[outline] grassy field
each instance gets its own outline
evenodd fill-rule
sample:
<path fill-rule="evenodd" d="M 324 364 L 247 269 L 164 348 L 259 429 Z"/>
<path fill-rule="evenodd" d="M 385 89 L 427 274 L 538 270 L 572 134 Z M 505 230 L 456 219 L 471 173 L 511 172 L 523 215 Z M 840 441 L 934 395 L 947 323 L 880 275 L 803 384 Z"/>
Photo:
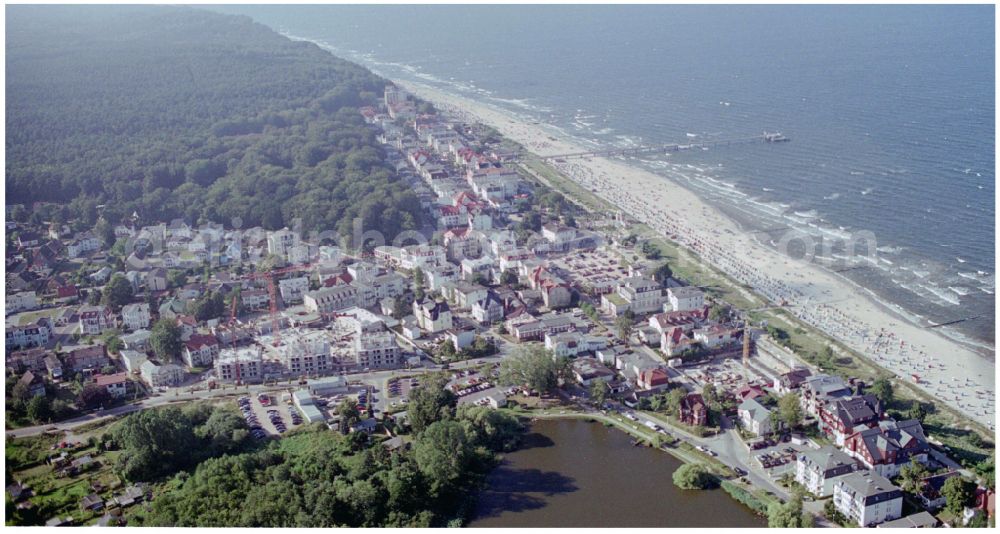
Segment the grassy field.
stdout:
<path fill-rule="evenodd" d="M 757 310 L 768 306 L 766 299 L 754 293 L 750 287 L 736 281 L 683 247 L 658 235 L 654 230 L 643 224 L 636 224 L 630 229 L 642 242 L 646 241 L 660 249 L 661 260 L 669 264 L 676 277 L 694 285 L 705 288 L 706 293 L 716 299 L 724 301 L 741 310 Z M 879 377 L 891 374 L 860 353 L 831 338 L 824 333 L 794 317 L 779 307 L 750 312 L 752 322 L 768 321 L 768 325 L 784 329 L 789 335 L 788 346 L 804 361 L 815 363 L 818 355 L 827 347 L 831 347 L 836 357 L 824 369 L 826 373 L 858 378 L 870 383 Z M 904 380 L 894 378 L 893 383 L 898 401 L 905 404 L 920 402 L 933 407 L 924 422 L 929 435 L 943 443 L 959 458 L 973 463 L 992 454 L 995 447 L 992 433 L 982 425 L 978 424 Z M 619 211 L 615 207 L 537 158 L 527 157 L 518 165 L 543 186 L 557 190 L 592 213 Z"/>
<path fill-rule="evenodd" d="M 52 452 L 51 447 L 63 439 L 65 434 L 59 433 L 53 433 L 15 439 L 5 439 L 5 459 L 7 470 L 16 471 L 28 469 L 45 462 L 48 456 Z"/>
<path fill-rule="evenodd" d="M 608 203 L 568 178 L 557 170 L 538 159 L 530 158 L 520 161 L 516 166 L 522 173 L 533 177 L 546 187 L 556 190 L 566 195 L 568 199 L 583 207 L 586 211 L 597 212 L 611 210 L 618 210 Z"/>
<path fill-rule="evenodd" d="M 15 324 L 22 325 L 33 322 L 40 318 L 48 318 L 54 322 L 56 316 L 60 314 L 66 307 L 57 307 L 40 310 L 23 312 L 18 314 L 13 317 Z"/>
<path fill-rule="evenodd" d="M 52 517 L 72 517 L 75 524 L 85 524 L 94 522 L 104 513 L 80 509 L 80 500 L 87 495 L 96 493 L 106 500 L 111 499 L 115 490 L 122 486 L 122 482 L 111 470 L 118 452 L 100 452 L 97 448 L 84 442 L 83 446 L 73 449 L 66 449 L 74 459 L 89 454 L 98 462 L 89 469 L 73 476 L 61 477 L 52 466 L 46 462 L 47 457 L 58 452 L 50 447 L 64 438 L 62 434 L 20 438 L 7 441 L 5 453 L 7 468 L 13 479 L 31 488 L 33 494 L 30 499 L 34 509 L 23 512 L 22 518 L 27 524 L 40 525 Z M 104 488 L 97 492 L 91 485 L 96 481 Z"/>
<path fill-rule="evenodd" d="M 61 432 L 5 440 L 5 458 L 7 471 L 12 477 L 8 484 L 15 480 L 30 487 L 34 495 L 29 499 L 35 510 L 20 513 L 24 524 L 41 525 L 50 518 L 71 516 L 75 525 L 92 524 L 103 515 L 104 511 L 93 512 L 81 510 L 80 502 L 83 497 L 95 492 L 107 502 L 127 484 L 113 470 L 114 462 L 121 453 L 117 451 L 102 451 L 97 447 L 101 436 L 114 430 L 128 416 L 117 416 L 84 425 L 73 430 L 72 435 L 68 436 Z M 65 450 L 74 459 L 90 454 L 97 463 L 90 469 L 70 477 L 60 477 L 47 460 L 49 456 L 57 454 L 59 450 Z M 78 448 L 52 450 L 53 445 L 68 440 L 82 443 Z M 235 410 L 231 400 L 219 399 L 202 403 L 227 405 Z M 96 492 L 90 485 L 96 481 L 104 488 Z M 151 409 L 165 409 L 167 405 Z"/>

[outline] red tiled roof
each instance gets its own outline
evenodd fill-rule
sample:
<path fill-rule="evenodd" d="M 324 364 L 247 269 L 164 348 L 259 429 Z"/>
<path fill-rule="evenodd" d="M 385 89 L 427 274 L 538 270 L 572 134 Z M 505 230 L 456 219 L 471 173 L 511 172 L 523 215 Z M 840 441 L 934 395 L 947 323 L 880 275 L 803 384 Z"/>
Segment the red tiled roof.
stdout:
<path fill-rule="evenodd" d="M 94 383 L 99 386 L 105 386 L 125 382 L 128 378 L 128 374 L 124 372 L 108 375 L 98 375 L 94 377 Z"/>
<path fill-rule="evenodd" d="M 669 376 L 666 371 L 660 368 L 655 368 L 653 369 L 647 369 L 641 372 L 640 379 L 645 383 L 651 387 L 653 387 L 669 383 Z"/>
<path fill-rule="evenodd" d="M 323 283 L 324 287 L 332 287 L 336 285 L 345 284 L 349 284 L 353 281 L 353 277 L 348 273 L 342 273 L 326 279 Z"/>
<path fill-rule="evenodd" d="M 446 242 L 452 239 L 457 239 L 455 240 L 463 239 L 466 237 L 469 231 L 469 227 L 459 227 L 453 228 L 445 232 L 443 236 Z"/>
<path fill-rule="evenodd" d="M 215 336 L 208 334 L 193 334 L 189 340 L 184 344 L 190 350 L 198 350 L 207 345 L 207 346 L 218 345 L 218 341 Z"/>
<path fill-rule="evenodd" d="M 62 298 L 74 296 L 78 296 L 79 292 L 75 285 L 70 285 L 57 288 L 57 297 Z"/>

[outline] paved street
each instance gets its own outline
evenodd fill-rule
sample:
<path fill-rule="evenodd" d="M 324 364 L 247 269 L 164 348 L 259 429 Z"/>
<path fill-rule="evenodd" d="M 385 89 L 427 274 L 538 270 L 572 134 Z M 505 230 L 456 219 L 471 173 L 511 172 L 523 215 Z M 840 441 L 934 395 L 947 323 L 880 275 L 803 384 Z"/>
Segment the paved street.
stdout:
<path fill-rule="evenodd" d="M 782 498 L 787 498 L 787 492 L 772 482 L 768 476 L 762 470 L 754 468 L 748 450 L 734 429 L 725 430 L 719 434 L 702 438 L 671 425 L 664 419 L 656 417 L 640 412 L 634 412 L 640 422 L 649 421 L 662 427 L 670 434 L 694 446 L 702 446 L 716 453 L 716 459 L 729 467 L 742 469 L 748 473 L 747 477 L 753 485 L 771 492 Z"/>
<path fill-rule="evenodd" d="M 651 417 L 641 412 L 634 412 L 640 422 L 650 421 L 661 426 L 670 434 L 692 445 L 703 446 L 717 454 L 716 459 L 731 468 L 740 468 L 748 473 L 746 477 L 752 486 L 771 492 L 783 500 L 787 500 L 790 496 L 787 490 L 777 485 L 762 468 L 756 466 L 751 457 L 751 452 L 741 439 L 737 430 L 727 420 L 724 425 L 727 429 L 717 435 L 701 438 L 670 425 L 660 418 Z M 804 509 L 816 516 L 816 525 L 821 527 L 832 526 L 822 517 L 823 505 L 825 501 L 807 501 L 803 503 Z"/>
<path fill-rule="evenodd" d="M 70 431 L 81 426 L 115 416 L 173 403 L 183 403 L 201 400 L 209 400 L 248 394 L 255 395 L 260 392 L 267 392 L 276 394 L 301 387 L 294 382 L 290 383 L 281 383 L 274 385 L 250 385 L 237 388 L 230 386 L 209 391 L 206 386 L 193 392 L 187 388 L 178 388 L 129 404 L 101 411 L 53 424 L 41 425 L 8 430 L 6 435 L 18 437 L 37 435 L 47 431 Z M 399 375 L 421 374 L 441 370 L 431 363 L 432 367 L 421 367 L 408 370 L 400 369 L 351 374 L 345 375 L 348 381 L 358 381 L 371 385 L 376 389 L 377 409 L 382 410 L 386 407 L 385 383 L 388 378 Z M 453 363 L 449 368 L 458 370 L 477 366 L 481 363 L 492 363 L 500 360 L 501 354 L 489 357 Z"/>

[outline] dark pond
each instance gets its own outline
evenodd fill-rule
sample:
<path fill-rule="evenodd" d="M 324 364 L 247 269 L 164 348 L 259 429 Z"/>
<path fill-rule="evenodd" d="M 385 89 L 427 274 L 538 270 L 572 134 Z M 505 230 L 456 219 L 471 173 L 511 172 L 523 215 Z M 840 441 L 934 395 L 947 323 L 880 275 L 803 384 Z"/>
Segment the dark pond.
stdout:
<path fill-rule="evenodd" d="M 573 420 L 548 420 L 533 423 L 522 448 L 506 456 L 504 463 L 489 476 L 487 489 L 480 496 L 476 519 L 468 526 L 477 527 L 766 527 L 766 520 L 756 515 L 722 491 L 683 491 L 672 484 L 671 475 L 682 463 L 669 454 L 647 447 L 633 447 L 628 435 L 600 424 Z"/>

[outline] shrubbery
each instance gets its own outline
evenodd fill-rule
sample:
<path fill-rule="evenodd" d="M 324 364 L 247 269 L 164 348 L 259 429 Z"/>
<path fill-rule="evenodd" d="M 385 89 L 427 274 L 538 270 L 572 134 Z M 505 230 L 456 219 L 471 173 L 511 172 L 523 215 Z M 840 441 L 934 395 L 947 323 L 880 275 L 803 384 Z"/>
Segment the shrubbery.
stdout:
<path fill-rule="evenodd" d="M 369 440 L 363 432 L 341 435 L 318 424 L 299 430 L 261 450 L 211 458 L 201 463 L 190 475 L 182 471 L 169 481 L 146 512 L 140 511 L 130 523 L 145 526 L 306 527 L 402 527 L 461 526 L 472 512 L 476 493 L 498 459 L 495 452 L 513 449 L 520 438 L 523 429 L 516 418 L 504 412 L 466 405 L 456 410 L 449 395 L 437 397 L 425 385 L 410 395 L 421 407 L 411 449 L 389 453 L 378 439 Z M 194 432 L 204 438 L 226 436 L 226 432 Z M 186 443 L 192 436 L 180 436 L 180 443 Z"/>
<path fill-rule="evenodd" d="M 719 481 L 717 477 L 708 471 L 706 467 L 700 464 L 684 464 L 675 471 L 672 476 L 673 483 L 681 489 L 708 489 L 718 486 Z"/>
<path fill-rule="evenodd" d="M 738 485 L 724 479 L 721 483 L 721 488 L 729 494 L 732 498 L 748 507 L 756 513 L 763 516 L 767 514 L 767 504 L 759 499 L 750 492 Z"/>

